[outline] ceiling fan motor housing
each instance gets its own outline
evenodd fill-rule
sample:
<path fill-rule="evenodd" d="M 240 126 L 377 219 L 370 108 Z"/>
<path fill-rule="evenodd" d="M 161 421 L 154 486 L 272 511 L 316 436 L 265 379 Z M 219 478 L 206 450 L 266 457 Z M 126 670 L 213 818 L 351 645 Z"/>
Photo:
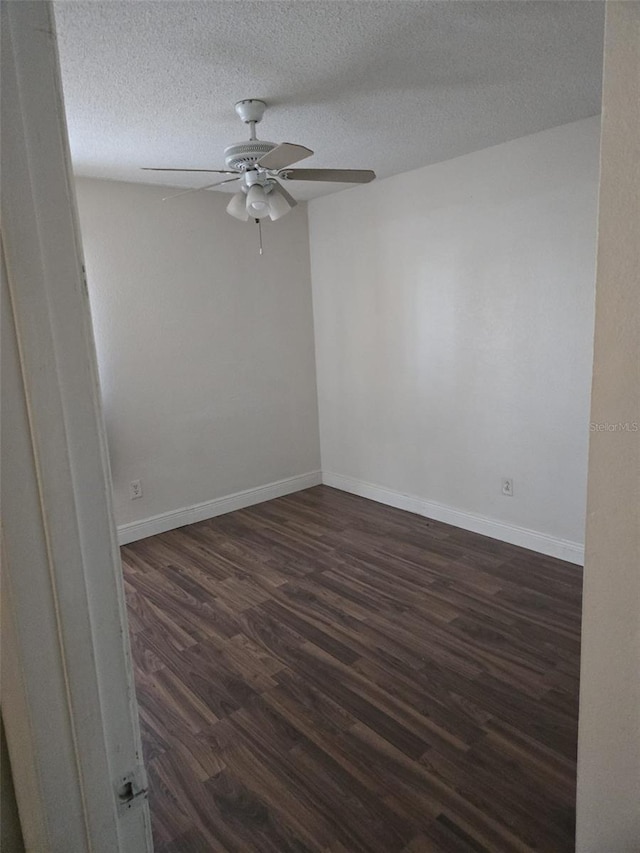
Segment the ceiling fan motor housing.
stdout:
<path fill-rule="evenodd" d="M 257 161 L 267 153 L 276 147 L 276 143 L 259 140 L 252 140 L 237 143 L 227 147 L 224 152 L 225 158 L 225 164 L 227 168 L 239 171 L 245 171 L 254 167 Z"/>

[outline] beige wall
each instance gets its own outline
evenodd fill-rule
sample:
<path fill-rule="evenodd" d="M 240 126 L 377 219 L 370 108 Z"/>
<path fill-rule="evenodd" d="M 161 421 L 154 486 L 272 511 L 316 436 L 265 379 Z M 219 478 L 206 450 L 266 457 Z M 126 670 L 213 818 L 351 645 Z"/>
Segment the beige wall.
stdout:
<path fill-rule="evenodd" d="M 581 563 L 583 552 L 593 321 L 599 142 L 599 117 L 593 117 L 310 202 L 309 211 L 323 476 L 332 484 L 464 527 Z M 502 496 L 501 478 L 513 478 L 514 496 Z"/>
<path fill-rule="evenodd" d="M 640 192 L 640 2 L 608 3 L 605 48 L 594 365 L 591 420 L 605 428 L 591 433 L 589 465 L 578 772 L 577 853 L 636 853 L 640 848 Z M 628 424 L 627 430 L 605 425 Z"/>
<path fill-rule="evenodd" d="M 77 194 L 109 444 L 117 524 L 124 525 L 320 469 L 306 204 L 300 205 L 279 222 L 264 224 L 264 256 L 258 254 L 257 226 L 237 222 L 225 212 L 228 194 L 204 192 L 162 203 L 162 197 L 176 190 L 128 183 L 78 179 Z M 129 482 L 141 478 L 144 498 L 130 500 Z"/>

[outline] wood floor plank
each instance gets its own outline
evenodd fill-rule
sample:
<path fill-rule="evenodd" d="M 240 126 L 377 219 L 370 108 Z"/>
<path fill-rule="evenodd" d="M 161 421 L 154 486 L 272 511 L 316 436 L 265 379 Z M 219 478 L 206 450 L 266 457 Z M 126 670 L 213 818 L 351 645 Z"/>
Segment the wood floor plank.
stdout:
<path fill-rule="evenodd" d="M 524 853 L 573 851 L 580 631 L 581 572 L 576 566 L 321 486 L 123 546 L 122 559 L 144 751 L 149 773 L 152 823 L 157 853 Z"/>

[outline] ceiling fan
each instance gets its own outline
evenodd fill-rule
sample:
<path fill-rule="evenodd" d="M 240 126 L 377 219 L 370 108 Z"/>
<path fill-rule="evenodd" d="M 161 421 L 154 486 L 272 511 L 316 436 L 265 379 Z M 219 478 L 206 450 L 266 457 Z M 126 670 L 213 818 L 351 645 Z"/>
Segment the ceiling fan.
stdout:
<path fill-rule="evenodd" d="M 280 183 L 296 180 L 365 183 L 372 181 L 376 176 L 372 170 L 291 169 L 290 166 L 312 155 L 313 151 L 303 146 L 285 142 L 280 144 L 256 139 L 255 127 L 263 117 L 266 107 L 265 101 L 256 99 L 244 99 L 235 104 L 236 113 L 244 123 L 249 125 L 250 136 L 248 141 L 233 144 L 224 149 L 226 169 L 197 169 L 145 168 L 150 171 L 181 172 L 208 172 L 233 176 L 206 186 L 178 193 L 168 198 L 212 188 L 236 181 L 241 181 L 240 191 L 232 197 L 227 207 L 227 213 L 242 221 L 254 220 L 259 224 L 261 219 L 268 216 L 275 221 L 290 211 L 298 203 Z"/>

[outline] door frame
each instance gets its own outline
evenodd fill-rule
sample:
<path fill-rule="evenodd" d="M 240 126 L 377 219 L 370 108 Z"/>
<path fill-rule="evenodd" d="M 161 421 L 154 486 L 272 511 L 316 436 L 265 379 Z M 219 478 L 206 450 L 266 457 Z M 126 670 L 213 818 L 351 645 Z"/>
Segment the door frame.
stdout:
<path fill-rule="evenodd" d="M 151 833 L 119 556 L 111 503 L 110 474 L 68 144 L 52 3 L 28 2 L 2 3 L 2 362 L 3 398 L 2 421 L 2 711 L 26 850 L 84 853 L 151 853 Z"/>

